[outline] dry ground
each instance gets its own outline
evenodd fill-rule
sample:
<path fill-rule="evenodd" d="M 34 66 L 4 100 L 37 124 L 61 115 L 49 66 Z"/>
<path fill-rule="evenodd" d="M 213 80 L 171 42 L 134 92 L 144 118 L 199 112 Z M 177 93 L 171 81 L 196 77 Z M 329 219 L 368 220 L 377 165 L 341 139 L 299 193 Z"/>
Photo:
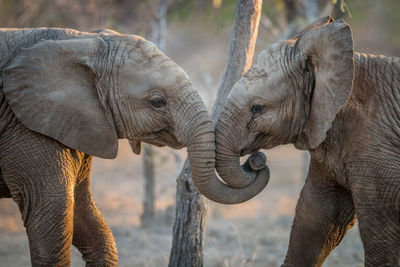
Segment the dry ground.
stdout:
<path fill-rule="evenodd" d="M 288 239 L 295 206 L 303 181 L 303 154 L 290 146 L 284 146 L 268 152 L 271 180 L 267 188 L 256 198 L 243 204 L 232 206 L 226 206 L 210 203 L 204 251 L 205 266 L 278 266 L 282 263 L 288 243 Z M 146 228 L 140 227 L 140 221 L 143 180 L 142 182 L 141 158 L 132 155 L 126 142 L 122 142 L 118 158 L 114 160 L 95 159 L 92 174 L 92 187 L 95 201 L 104 215 L 114 234 L 119 252 L 120 266 L 167 266 L 171 244 L 171 234 L 174 211 L 175 179 L 176 167 L 168 149 L 157 149 L 157 200 L 158 216 L 151 225 Z M 28 244 L 16 206 L 8 199 L 1 199 L 0 204 L 0 266 L 21 267 L 30 265 Z M 357 227 L 353 227 L 339 247 L 332 252 L 324 266 L 362 266 L 363 253 Z M 72 266 L 85 266 L 77 251 L 73 248 Z M 185 151 L 179 152 L 184 157 Z"/>

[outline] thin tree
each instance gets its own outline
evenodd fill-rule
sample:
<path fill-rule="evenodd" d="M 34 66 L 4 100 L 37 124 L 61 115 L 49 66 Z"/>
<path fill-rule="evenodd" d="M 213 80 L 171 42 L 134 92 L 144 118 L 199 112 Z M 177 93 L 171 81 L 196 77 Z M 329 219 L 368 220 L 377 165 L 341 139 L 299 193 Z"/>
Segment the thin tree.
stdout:
<path fill-rule="evenodd" d="M 198 193 L 193 183 L 188 160 L 187 158 L 177 180 L 176 207 L 175 221 L 173 228 L 173 239 L 169 262 L 169 267 L 203 266 L 203 252 L 204 236 L 207 213 L 207 203 L 204 197 Z M 261 12 L 262 0 L 237 0 L 234 27 L 230 47 L 228 61 L 211 115 L 215 123 L 223 107 L 226 98 L 233 86 L 246 71 L 250 68 L 253 59 L 255 43 L 257 38 L 259 21 Z"/>
<path fill-rule="evenodd" d="M 156 214 L 155 205 L 155 179 L 154 156 L 154 150 L 151 145 L 147 144 L 143 144 L 143 167 L 145 182 L 144 180 L 145 186 L 143 202 L 143 212 L 141 216 L 141 225 L 146 226 Z M 166 20 L 167 0 L 159 0 L 157 11 L 154 16 L 152 23 L 152 35 L 151 40 L 161 51 L 165 52 L 166 25 Z"/>

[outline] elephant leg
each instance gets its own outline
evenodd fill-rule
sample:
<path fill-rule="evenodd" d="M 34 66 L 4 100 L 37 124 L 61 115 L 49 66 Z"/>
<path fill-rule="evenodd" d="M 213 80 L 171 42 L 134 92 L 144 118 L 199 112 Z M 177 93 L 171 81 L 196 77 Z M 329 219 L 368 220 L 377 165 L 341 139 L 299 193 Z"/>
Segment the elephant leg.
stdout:
<path fill-rule="evenodd" d="M 376 210 L 370 208 L 367 210 L 357 209 L 361 236 L 364 245 L 365 257 L 365 267 L 382 266 L 400 266 L 400 216 L 392 211 Z"/>
<path fill-rule="evenodd" d="M 74 186 L 77 173 L 84 154 L 70 149 L 47 137 L 30 131 L 19 124 L 7 131 L 0 140 L 0 163 L 3 177 L 9 188 L 13 199 L 20 209 L 28 237 L 30 249 L 32 266 L 69 266 L 73 233 Z"/>
<path fill-rule="evenodd" d="M 340 242 L 349 228 L 353 226 L 355 222 L 355 213 L 351 195 L 349 191 L 337 184 L 327 176 L 323 168 L 313 161 L 310 165 L 309 173 L 297 204 L 295 217 L 290 236 L 289 248 L 285 259 L 284 266 L 308 267 L 313 266 L 321 266 L 324 261 L 329 254 Z"/>
<path fill-rule="evenodd" d="M 363 176 L 354 178 L 353 189 L 353 197 L 359 223 L 361 238 L 363 242 L 365 255 L 365 267 L 380 266 L 400 266 L 400 200 L 399 196 L 400 190 L 400 162 L 394 160 L 378 166 L 371 164 L 361 167 Z M 383 156 L 383 159 L 388 158 Z"/>
<path fill-rule="evenodd" d="M 31 257 L 31 262 L 32 266 L 69 266 L 70 262 L 73 227 L 73 187 L 66 181 L 72 178 L 52 174 L 52 179 L 49 177 L 35 176 L 45 178 L 46 185 L 36 184 L 32 176 L 23 176 L 18 178 L 18 184 L 11 183 L 10 189 L 12 197 L 20 209 L 28 237 Z M 50 188 L 44 189 L 40 187 L 50 184 Z M 20 169 L 24 166 L 14 166 Z"/>
<path fill-rule="evenodd" d="M 117 266 L 118 259 L 116 245 L 112 234 L 102 215 L 96 206 L 92 198 L 89 186 L 90 182 L 89 178 L 90 174 L 90 166 L 92 157 L 88 156 L 79 174 L 75 189 L 74 223 L 73 244 L 82 254 L 87 266 Z"/>

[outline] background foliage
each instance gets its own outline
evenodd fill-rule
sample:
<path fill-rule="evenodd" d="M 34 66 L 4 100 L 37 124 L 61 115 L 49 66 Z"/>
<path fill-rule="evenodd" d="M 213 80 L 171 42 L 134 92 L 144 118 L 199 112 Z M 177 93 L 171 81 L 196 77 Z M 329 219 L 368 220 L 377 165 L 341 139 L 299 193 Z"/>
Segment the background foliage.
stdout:
<path fill-rule="evenodd" d="M 91 30 L 101 28 L 111 28 L 118 31 L 138 34 L 146 36 L 150 31 L 150 22 L 153 15 L 152 7 L 156 0 L 0 0 L 0 27 L 67 27 L 82 30 Z M 400 53 L 400 0 L 346 0 L 345 2 L 352 15 L 352 19 L 340 12 L 336 12 L 335 17 L 344 16 L 354 28 L 363 28 L 359 37 L 363 43 L 373 44 L 369 48 L 362 44 L 358 44 L 360 48 L 388 52 L 393 55 Z M 180 24 L 189 24 L 194 21 L 201 21 L 206 29 L 218 32 L 223 28 L 231 26 L 234 18 L 236 0 L 170 0 L 168 7 L 168 21 Z M 283 30 L 286 26 L 284 3 L 292 0 L 264 0 L 261 24 L 261 31 L 270 26 Z M 318 5 L 324 5 L 328 0 L 318 0 Z M 339 7 L 341 1 L 336 1 Z"/>

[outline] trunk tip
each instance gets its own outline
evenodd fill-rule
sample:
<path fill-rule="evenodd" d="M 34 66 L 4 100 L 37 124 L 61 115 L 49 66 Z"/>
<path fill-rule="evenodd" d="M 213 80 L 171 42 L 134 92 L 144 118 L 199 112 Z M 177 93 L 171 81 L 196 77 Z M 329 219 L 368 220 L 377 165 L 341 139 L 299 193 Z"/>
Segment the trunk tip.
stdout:
<path fill-rule="evenodd" d="M 266 163 L 266 155 L 263 153 L 258 151 L 250 155 L 250 156 L 248 159 L 249 164 L 252 170 L 254 171 L 258 171 L 262 169 L 267 166 Z"/>

